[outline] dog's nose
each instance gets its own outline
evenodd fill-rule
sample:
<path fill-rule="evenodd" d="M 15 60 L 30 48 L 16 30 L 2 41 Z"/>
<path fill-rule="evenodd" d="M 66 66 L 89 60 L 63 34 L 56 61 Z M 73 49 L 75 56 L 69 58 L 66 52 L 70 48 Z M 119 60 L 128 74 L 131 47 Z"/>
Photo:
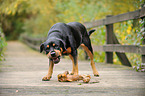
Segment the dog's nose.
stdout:
<path fill-rule="evenodd" d="M 51 51 L 51 53 L 50 53 L 52 57 L 55 57 L 56 55 L 55 51 Z"/>

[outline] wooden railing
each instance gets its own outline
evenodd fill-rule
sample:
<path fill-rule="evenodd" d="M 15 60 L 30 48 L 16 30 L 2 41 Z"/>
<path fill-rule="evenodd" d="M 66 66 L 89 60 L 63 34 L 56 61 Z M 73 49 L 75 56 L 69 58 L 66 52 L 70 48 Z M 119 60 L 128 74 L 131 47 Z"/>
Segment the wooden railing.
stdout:
<path fill-rule="evenodd" d="M 108 15 L 106 18 L 106 19 L 97 20 L 92 22 L 85 22 L 84 25 L 85 25 L 87 29 L 104 25 L 106 26 L 106 45 L 101 46 L 97 46 L 93 45 L 93 46 L 94 51 L 102 51 L 106 52 L 105 61 L 107 63 L 113 63 L 113 52 L 115 52 L 122 64 L 127 66 L 131 66 L 131 65 L 126 55 L 124 54 L 127 53 L 132 53 L 141 54 L 142 58 L 142 63 L 145 63 L 145 46 L 133 45 L 121 45 L 118 40 L 116 36 L 113 31 L 113 24 L 119 22 L 130 20 L 137 19 L 144 19 L 145 15 L 145 7 L 141 7 L 143 8 L 135 11 L 122 14 L 114 16 Z M 41 39 L 28 38 L 28 37 L 23 36 L 23 38 L 24 42 L 28 44 L 31 47 L 35 49 L 39 50 L 40 43 L 45 40 L 45 38 Z M 144 24 L 143 27 L 145 30 Z M 144 29 L 143 31 L 145 31 Z"/>
<path fill-rule="evenodd" d="M 40 49 L 40 44 L 46 40 L 46 38 L 31 38 L 27 36 L 23 35 L 22 36 L 22 41 L 32 48 L 39 51 Z"/>
<path fill-rule="evenodd" d="M 94 51 L 105 51 L 106 53 L 106 58 L 105 56 L 106 60 L 105 59 L 106 63 L 113 63 L 113 52 L 116 52 L 116 54 L 123 65 L 131 66 L 131 65 L 126 55 L 125 56 L 126 51 L 128 53 L 132 53 L 141 54 L 142 56 L 142 63 L 145 63 L 145 46 L 131 45 L 121 45 L 116 37 L 116 36 L 113 31 L 113 24 L 119 22 L 130 20 L 136 19 L 140 19 L 140 18 L 144 19 L 145 15 L 145 7 L 141 7 L 143 8 L 135 11 L 122 14 L 114 16 L 112 16 L 110 15 L 105 18 L 107 19 L 96 20 L 98 21 L 88 22 L 84 23 L 84 25 L 88 28 L 97 27 L 103 25 L 107 26 L 106 27 L 106 45 L 102 46 L 94 46 L 93 45 Z M 143 24 L 143 30 L 145 33 L 145 27 Z"/>

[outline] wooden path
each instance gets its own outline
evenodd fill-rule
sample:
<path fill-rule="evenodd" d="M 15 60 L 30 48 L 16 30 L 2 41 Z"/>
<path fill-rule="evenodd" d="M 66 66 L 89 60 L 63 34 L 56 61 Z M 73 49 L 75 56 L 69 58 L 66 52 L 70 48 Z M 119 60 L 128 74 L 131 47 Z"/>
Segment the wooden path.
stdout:
<path fill-rule="evenodd" d="M 54 72 L 51 81 L 41 81 L 42 77 L 46 75 L 47 73 L 48 68 L 47 57 L 44 55 L 31 49 L 24 44 L 20 42 L 16 41 L 10 41 L 9 43 L 8 41 L 7 51 L 5 52 L 6 56 L 6 61 L 4 61 L 0 62 L 0 96 L 145 96 L 145 73 L 143 72 L 137 72 L 133 70 L 129 67 L 118 65 L 99 63 L 96 64 L 98 70 L 100 74 L 100 77 L 94 77 L 90 66 L 89 61 L 79 61 L 79 73 L 82 74 L 90 74 L 92 78 L 91 79 L 90 83 L 86 84 L 81 81 L 75 82 L 58 82 L 57 79 L 57 74 L 61 73 L 67 70 L 71 71 L 72 67 L 71 60 L 61 59 L 61 62 L 54 67 Z"/>

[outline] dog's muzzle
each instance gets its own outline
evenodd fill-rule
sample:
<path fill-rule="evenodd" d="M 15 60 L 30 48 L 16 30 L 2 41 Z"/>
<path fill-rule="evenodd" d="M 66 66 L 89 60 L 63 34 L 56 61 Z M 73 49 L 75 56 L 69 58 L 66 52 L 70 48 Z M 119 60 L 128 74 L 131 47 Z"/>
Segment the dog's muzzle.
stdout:
<path fill-rule="evenodd" d="M 51 51 L 50 54 L 49 58 L 52 60 L 54 60 L 52 61 L 56 64 L 60 62 L 60 57 L 59 53 L 58 53 L 55 51 Z"/>

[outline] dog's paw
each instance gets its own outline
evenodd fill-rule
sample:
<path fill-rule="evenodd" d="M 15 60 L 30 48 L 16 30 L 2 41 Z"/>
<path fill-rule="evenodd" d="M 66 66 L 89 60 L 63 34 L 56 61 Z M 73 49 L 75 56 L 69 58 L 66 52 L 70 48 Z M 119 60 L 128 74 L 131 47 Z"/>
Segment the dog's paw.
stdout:
<path fill-rule="evenodd" d="M 42 78 L 42 81 L 49 81 L 51 78 L 51 76 L 46 76 Z"/>

